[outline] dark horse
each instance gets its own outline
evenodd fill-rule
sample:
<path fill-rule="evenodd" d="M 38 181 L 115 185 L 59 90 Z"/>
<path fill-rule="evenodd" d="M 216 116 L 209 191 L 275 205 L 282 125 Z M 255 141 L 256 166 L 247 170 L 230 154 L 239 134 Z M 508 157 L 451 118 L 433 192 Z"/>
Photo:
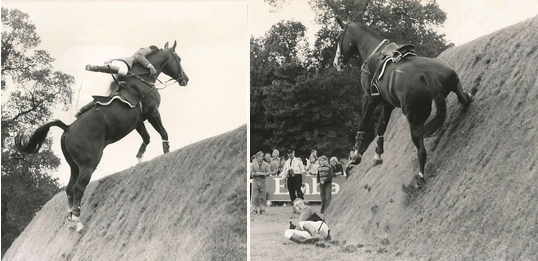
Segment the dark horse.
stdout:
<path fill-rule="evenodd" d="M 376 73 L 371 69 L 379 68 L 373 65 L 379 62 L 385 54 L 393 55 L 390 51 L 398 47 L 384 39 L 363 25 L 356 23 L 345 24 L 337 17 L 337 22 L 343 30 L 339 34 L 337 40 L 337 50 L 333 65 L 340 71 L 342 70 L 342 63 L 346 63 L 352 56 L 358 55 L 363 62 L 361 77 L 361 84 L 364 90 L 362 114 L 356 139 L 354 156 L 350 163 L 349 167 L 359 164 L 368 144 L 363 142 L 367 124 L 371 117 L 375 108 L 381 103 L 382 111 L 377 128 L 377 146 L 375 152 L 375 164 L 382 163 L 381 155 L 383 151 L 383 137 L 392 111 L 395 107 L 399 107 L 407 118 L 410 127 L 412 140 L 416 147 L 420 165 L 420 169 L 416 178 L 424 183 L 424 168 L 426 161 L 426 151 L 423 138 L 435 135 L 443 126 L 446 116 L 446 103 L 445 98 L 451 91 L 456 94 L 459 102 L 468 107 L 473 100 L 473 95 L 463 90 L 460 80 L 456 72 L 440 60 L 411 55 L 407 56 L 396 61 L 387 63 L 383 76 L 377 84 L 378 95 L 372 95 L 372 79 Z M 432 100 L 436 105 L 436 114 L 430 121 L 426 122 L 432 111 Z"/>
<path fill-rule="evenodd" d="M 86 187 L 90 180 L 93 173 L 100 161 L 105 147 L 121 139 L 135 129 L 140 133 L 144 141 L 139 151 L 139 156 L 145 150 L 145 146 L 149 143 L 149 136 L 143 122 L 147 119 L 162 137 L 164 154 L 168 152 L 168 136 L 163 126 L 158 109 L 160 102 L 160 96 L 154 84 L 156 80 L 149 76 L 149 70 L 138 63 L 134 63 L 132 69 L 125 79 L 125 83 L 122 87 L 120 93 L 135 98 L 135 108 L 117 99 L 113 100 L 109 105 L 96 107 L 82 115 L 69 126 L 59 120 L 52 121 L 41 126 L 29 137 L 21 133 L 16 136 L 15 143 L 19 151 L 27 153 L 37 153 L 45 139 L 51 126 L 56 126 L 62 128 L 64 132 L 61 138 L 61 146 L 63 154 L 71 169 L 71 175 L 66 190 L 69 208 L 68 213 L 68 220 L 75 222 L 78 232 L 84 227 L 80 221 L 80 212 L 81 200 Z M 173 46 L 168 49 L 168 43 L 161 49 L 153 53 L 147 57 L 157 70 L 173 78 L 182 86 L 187 86 L 188 79 L 181 65 L 181 58 L 175 53 L 176 41 Z"/>

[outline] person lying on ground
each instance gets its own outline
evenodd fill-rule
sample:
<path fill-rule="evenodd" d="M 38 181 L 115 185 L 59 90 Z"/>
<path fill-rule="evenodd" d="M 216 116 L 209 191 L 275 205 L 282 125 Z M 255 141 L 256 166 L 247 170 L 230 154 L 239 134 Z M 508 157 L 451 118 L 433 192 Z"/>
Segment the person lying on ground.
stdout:
<path fill-rule="evenodd" d="M 330 231 L 328 226 L 322 218 L 311 208 L 304 203 L 304 200 L 297 198 L 293 203 L 295 208 L 300 214 L 299 222 L 297 226 L 290 222 L 290 228 L 285 231 L 284 236 L 290 240 L 296 243 L 307 244 L 312 244 L 321 240 L 330 240 Z"/>

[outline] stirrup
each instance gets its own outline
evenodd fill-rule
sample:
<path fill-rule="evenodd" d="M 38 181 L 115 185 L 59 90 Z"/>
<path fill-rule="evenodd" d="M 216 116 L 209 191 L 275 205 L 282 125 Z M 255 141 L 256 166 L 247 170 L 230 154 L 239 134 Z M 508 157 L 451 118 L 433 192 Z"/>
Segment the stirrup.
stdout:
<path fill-rule="evenodd" d="M 380 91 L 378 86 L 377 85 L 377 84 L 372 83 L 370 92 L 370 96 L 375 97 L 380 95 Z"/>

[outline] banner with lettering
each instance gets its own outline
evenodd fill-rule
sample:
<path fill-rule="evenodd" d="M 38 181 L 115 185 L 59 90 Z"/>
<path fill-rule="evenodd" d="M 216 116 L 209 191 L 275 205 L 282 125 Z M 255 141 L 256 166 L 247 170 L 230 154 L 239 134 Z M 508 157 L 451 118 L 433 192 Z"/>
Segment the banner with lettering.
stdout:
<path fill-rule="evenodd" d="M 269 201 L 290 201 L 289 192 L 284 186 L 284 181 L 282 177 L 276 176 L 266 177 L 267 199 Z M 311 175 L 307 175 L 305 178 L 305 185 L 306 191 L 304 197 L 305 201 L 321 201 L 320 197 L 319 186 L 315 176 Z M 336 176 L 332 182 L 332 195 L 339 193 L 341 186 L 346 180 L 346 176 Z"/>

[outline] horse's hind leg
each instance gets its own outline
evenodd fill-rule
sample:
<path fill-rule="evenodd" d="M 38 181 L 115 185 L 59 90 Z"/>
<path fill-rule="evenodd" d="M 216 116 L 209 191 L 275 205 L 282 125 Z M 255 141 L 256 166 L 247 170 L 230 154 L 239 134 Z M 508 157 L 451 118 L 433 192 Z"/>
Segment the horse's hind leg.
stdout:
<path fill-rule="evenodd" d="M 65 148 L 65 133 L 64 133 L 61 138 L 61 146 L 63 154 L 70 167 L 71 171 L 70 178 L 68 183 L 66 187 L 66 191 L 68 202 L 68 217 L 69 221 L 72 217 L 73 201 L 73 188 L 75 183 L 78 178 L 79 174 L 79 169 L 78 165 L 74 162 L 72 157 L 71 156 L 67 151 Z"/>
<path fill-rule="evenodd" d="M 375 150 L 374 165 L 378 165 L 382 163 L 383 161 L 381 157 L 381 156 L 384 152 L 384 134 L 386 130 L 392 112 L 394 108 L 395 107 L 390 104 L 386 103 L 383 103 L 382 113 L 379 119 L 379 121 L 377 127 L 377 146 Z"/>
<path fill-rule="evenodd" d="M 74 185 L 73 189 L 74 195 L 72 215 L 72 220 L 76 222 L 77 232 L 81 230 L 83 226 L 80 220 L 81 210 L 81 200 L 83 196 L 85 190 L 88 184 L 95 169 L 95 167 L 91 167 L 83 166 L 85 167 L 80 167 L 80 171 L 79 176 Z"/>
<path fill-rule="evenodd" d="M 427 156 L 426 148 L 425 147 L 423 137 L 414 133 L 413 129 L 415 128 L 411 125 L 411 134 L 412 140 L 417 149 L 417 154 L 419 162 L 420 167 L 419 172 L 417 176 L 417 179 L 422 182 L 426 181 L 425 180 L 424 177 L 426 160 Z"/>
<path fill-rule="evenodd" d="M 465 106 L 469 106 L 472 102 L 474 99 L 473 95 L 470 93 L 464 90 L 463 89 L 461 82 L 458 78 L 458 82 L 454 91 L 453 89 L 453 92 L 457 95 L 458 99 L 459 102 Z"/>
<path fill-rule="evenodd" d="M 136 129 L 137 131 L 141 136 L 143 140 L 143 143 L 142 143 L 136 156 L 141 163 L 143 156 L 144 152 L 145 153 L 147 145 L 150 143 L 150 136 L 144 124 L 145 123 L 141 123 Z"/>
<path fill-rule="evenodd" d="M 163 151 L 164 153 L 168 153 L 170 148 L 168 140 L 168 136 L 167 132 L 164 127 L 161 120 L 160 114 L 158 110 L 155 110 L 148 118 L 148 120 L 157 132 L 161 135 L 163 146 Z"/>

